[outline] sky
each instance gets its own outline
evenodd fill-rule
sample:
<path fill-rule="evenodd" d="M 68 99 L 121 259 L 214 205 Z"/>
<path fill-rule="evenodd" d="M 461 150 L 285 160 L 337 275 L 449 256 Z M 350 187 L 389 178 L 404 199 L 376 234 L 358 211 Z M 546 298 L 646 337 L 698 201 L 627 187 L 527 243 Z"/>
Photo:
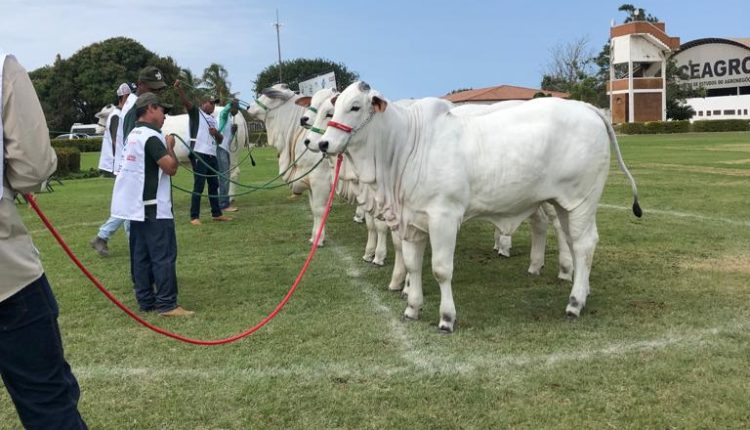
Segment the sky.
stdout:
<path fill-rule="evenodd" d="M 0 0 L 0 52 L 13 53 L 29 71 L 53 62 L 58 53 L 65 59 L 89 44 L 120 36 L 133 38 L 158 55 L 174 57 L 177 64 L 199 76 L 210 63 L 219 63 L 227 69 L 232 90 L 239 91 L 241 100 L 253 99 L 253 82 L 260 71 L 278 60 L 276 33 L 273 24 L 279 11 L 281 52 L 282 60 L 319 57 L 343 64 L 389 99 L 440 96 L 456 89 L 509 85 L 538 88 L 555 48 L 584 38 L 592 55 L 597 54 L 608 39 L 610 22 L 621 23 L 627 16 L 617 8 L 628 0 L 429 1 L 289 0 L 159 0 Z M 684 42 L 706 37 L 750 38 L 750 0 L 724 0 L 718 3 L 669 0 L 629 1 L 665 22 L 668 34 Z"/>

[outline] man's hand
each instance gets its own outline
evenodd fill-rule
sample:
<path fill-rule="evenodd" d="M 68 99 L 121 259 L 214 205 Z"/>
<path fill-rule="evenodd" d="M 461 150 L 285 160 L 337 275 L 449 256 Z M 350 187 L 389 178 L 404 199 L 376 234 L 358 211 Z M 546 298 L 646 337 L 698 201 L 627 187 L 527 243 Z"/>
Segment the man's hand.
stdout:
<path fill-rule="evenodd" d="M 218 133 L 217 129 L 213 127 L 209 127 L 209 133 L 212 137 L 216 137 L 217 133 Z"/>
<path fill-rule="evenodd" d="M 232 124 L 231 129 L 231 130 L 234 135 L 237 131 L 237 126 L 236 124 Z"/>

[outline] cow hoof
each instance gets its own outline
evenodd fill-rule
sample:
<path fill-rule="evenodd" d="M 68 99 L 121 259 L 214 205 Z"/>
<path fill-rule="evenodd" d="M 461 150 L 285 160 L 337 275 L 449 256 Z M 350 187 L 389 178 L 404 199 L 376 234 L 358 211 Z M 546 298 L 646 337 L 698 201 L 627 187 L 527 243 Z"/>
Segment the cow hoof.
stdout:
<path fill-rule="evenodd" d="M 528 269 L 528 273 L 535 276 L 539 276 L 541 274 L 541 270 L 543 266 L 538 267 L 530 266 Z"/>
<path fill-rule="evenodd" d="M 510 252 L 507 250 L 498 249 L 498 254 L 499 256 L 509 258 L 510 256 Z"/>
<path fill-rule="evenodd" d="M 408 290 L 405 288 L 401 290 L 401 293 L 400 298 L 404 300 L 408 299 Z"/>
<path fill-rule="evenodd" d="M 401 317 L 401 321 L 404 322 L 413 322 L 418 320 L 413 318 L 412 318 L 404 314 Z"/>
<path fill-rule="evenodd" d="M 368 263 L 373 262 L 374 256 L 366 255 L 365 254 L 362 258 L 363 261 L 368 262 Z"/>
<path fill-rule="evenodd" d="M 378 261 L 374 259 L 372 260 L 372 264 L 379 267 L 383 267 L 385 264 L 385 262 L 381 260 L 382 261 Z"/>
<path fill-rule="evenodd" d="M 444 319 L 441 319 L 440 324 L 439 322 L 438 329 L 439 333 L 444 334 L 452 334 L 454 331 L 454 322 L 449 321 Z"/>
<path fill-rule="evenodd" d="M 573 276 L 572 271 L 568 271 L 560 270 L 558 274 L 558 279 L 566 281 L 572 282 L 573 278 Z"/>
<path fill-rule="evenodd" d="M 353 216 L 353 222 L 360 224 L 364 223 L 366 219 L 355 216 L 354 218 Z"/>
<path fill-rule="evenodd" d="M 418 320 L 419 316 L 419 310 L 414 307 L 408 304 L 403 314 L 404 318 L 412 320 Z"/>
<path fill-rule="evenodd" d="M 578 301 L 575 297 L 571 296 L 569 299 L 569 303 L 566 309 L 566 316 L 573 318 L 579 318 L 580 314 L 583 304 Z"/>
<path fill-rule="evenodd" d="M 318 244 L 318 248 L 321 248 L 325 246 L 324 240 L 320 240 L 320 242 Z M 314 239 L 309 239 L 308 243 L 312 244 L 314 243 Z"/>
<path fill-rule="evenodd" d="M 399 292 L 399 293 L 403 290 L 404 286 L 403 284 L 391 284 L 388 286 L 388 290 L 392 292 Z"/>

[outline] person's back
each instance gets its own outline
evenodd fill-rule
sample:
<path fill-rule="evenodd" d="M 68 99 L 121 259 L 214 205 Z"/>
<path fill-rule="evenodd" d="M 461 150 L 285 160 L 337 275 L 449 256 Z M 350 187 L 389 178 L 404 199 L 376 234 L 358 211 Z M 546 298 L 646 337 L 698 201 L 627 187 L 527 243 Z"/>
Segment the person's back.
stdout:
<path fill-rule="evenodd" d="M 50 144 L 46 121 L 31 81 L 27 73 L 14 57 L 0 54 L 0 175 L 3 179 L 0 202 L 0 318 L 0 373 L 25 429 L 86 429 L 85 425 L 77 409 L 79 387 L 64 357 L 57 320 L 58 307 L 44 272 L 37 252 L 15 206 L 14 193 L 35 191 L 56 170 L 57 158 Z"/>

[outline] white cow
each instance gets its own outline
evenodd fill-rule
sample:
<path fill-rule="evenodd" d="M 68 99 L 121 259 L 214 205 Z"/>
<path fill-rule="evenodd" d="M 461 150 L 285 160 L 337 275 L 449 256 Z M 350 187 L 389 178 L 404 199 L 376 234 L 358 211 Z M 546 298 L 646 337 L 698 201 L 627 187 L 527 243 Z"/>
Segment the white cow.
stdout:
<path fill-rule="evenodd" d="M 529 218 L 532 231 L 532 241 L 539 241 L 532 249 L 528 274 L 539 275 L 544 264 L 548 224 L 552 223 L 558 239 L 558 279 L 571 281 L 573 268 L 571 249 L 568 246 L 564 231 L 557 217 L 553 206 L 549 203 L 543 203 Z M 492 113 L 501 110 L 519 106 L 526 102 L 522 100 L 510 100 L 487 105 L 465 104 L 451 109 L 450 114 L 457 116 L 479 116 Z M 495 244 L 494 248 L 500 256 L 510 257 L 510 250 L 512 246 L 512 235 L 514 231 L 505 232 L 496 227 L 494 237 Z M 539 234 L 534 234 L 535 230 Z"/>
<path fill-rule="evenodd" d="M 384 217 L 402 236 L 403 255 L 410 282 L 405 318 L 417 319 L 423 302 L 421 279 L 422 259 L 428 236 L 432 247 L 432 268 L 441 290 L 439 330 L 453 332 L 456 314 L 452 293 L 453 260 L 457 233 L 462 222 L 474 218 L 486 219 L 505 231 L 511 231 L 545 202 L 552 203 L 573 251 L 574 281 L 565 312 L 571 316 L 579 316 L 589 293 L 589 275 L 598 236 L 595 219 L 597 206 L 608 175 L 611 146 L 615 151 L 619 165 L 630 181 L 634 196 L 633 213 L 641 215 L 635 182 L 623 162 L 611 124 L 590 104 L 553 98 L 541 98 L 484 115 L 464 117 L 446 113 L 436 118 L 413 107 L 406 109 L 390 103 L 364 83 L 358 82 L 349 86 L 337 99 L 333 118 L 318 144 L 320 150 L 329 154 L 348 153 L 358 171 L 375 174 Z"/>
<path fill-rule="evenodd" d="M 366 226 L 367 230 L 367 240 L 363 260 L 378 266 L 384 266 L 387 254 L 387 241 L 389 230 L 385 222 L 374 217 L 371 212 L 365 210 L 366 203 L 372 194 L 368 188 L 360 185 L 357 174 L 352 167 L 350 162 L 344 160 L 339 175 L 339 179 L 336 192 L 350 203 L 356 205 L 357 210 Z M 311 142 L 317 143 L 319 138 L 325 130 L 328 118 L 333 115 L 333 106 L 331 99 L 338 95 L 338 91 L 328 92 L 319 91 L 314 95 L 305 115 L 301 119 L 302 126 L 308 129 L 304 142 L 305 146 L 309 146 Z M 356 212 L 354 218 L 357 222 L 358 215 Z"/>
<path fill-rule="evenodd" d="M 299 194 L 309 189 L 309 201 L 313 217 L 313 224 L 310 242 L 312 243 L 321 223 L 331 185 L 331 166 L 326 162 L 318 164 L 321 159 L 320 155 L 308 150 L 303 143 L 304 136 L 306 129 L 301 126 L 301 119 L 311 101 L 311 97 L 304 97 L 296 94 L 284 84 L 277 84 L 270 88 L 263 90 L 255 105 L 248 108 L 248 113 L 253 117 L 265 123 L 268 142 L 276 148 L 279 158 L 279 172 L 290 186 L 294 194 Z M 319 246 L 323 246 L 325 239 L 325 230 L 322 231 Z M 322 91 L 335 91 L 330 88 Z"/>

